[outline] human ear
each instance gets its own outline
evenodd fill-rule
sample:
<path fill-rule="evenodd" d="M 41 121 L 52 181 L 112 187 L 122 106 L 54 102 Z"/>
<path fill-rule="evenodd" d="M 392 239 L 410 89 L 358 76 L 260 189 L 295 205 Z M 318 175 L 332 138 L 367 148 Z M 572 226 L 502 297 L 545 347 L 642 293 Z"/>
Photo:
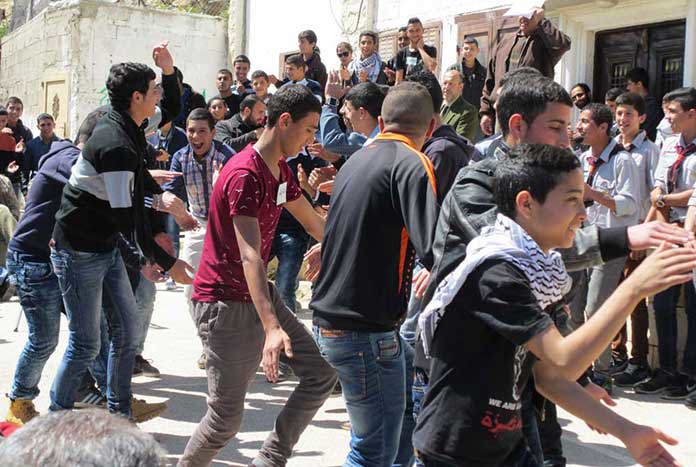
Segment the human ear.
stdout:
<path fill-rule="evenodd" d="M 525 190 L 518 193 L 515 199 L 515 203 L 517 216 L 525 219 L 529 219 L 532 217 L 533 205 L 533 199 L 531 195 L 528 191 Z"/>

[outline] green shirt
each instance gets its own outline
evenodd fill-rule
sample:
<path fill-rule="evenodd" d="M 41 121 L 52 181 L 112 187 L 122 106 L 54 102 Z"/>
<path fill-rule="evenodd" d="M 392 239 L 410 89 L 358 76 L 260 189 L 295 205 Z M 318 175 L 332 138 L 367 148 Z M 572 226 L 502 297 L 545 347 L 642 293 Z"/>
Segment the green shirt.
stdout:
<path fill-rule="evenodd" d="M 473 142 L 479 125 L 478 112 L 475 107 L 460 96 L 450 105 L 444 103 L 440 113 L 442 118 L 442 123 L 450 126 L 454 128 L 457 134 L 468 139 L 471 142 Z"/>

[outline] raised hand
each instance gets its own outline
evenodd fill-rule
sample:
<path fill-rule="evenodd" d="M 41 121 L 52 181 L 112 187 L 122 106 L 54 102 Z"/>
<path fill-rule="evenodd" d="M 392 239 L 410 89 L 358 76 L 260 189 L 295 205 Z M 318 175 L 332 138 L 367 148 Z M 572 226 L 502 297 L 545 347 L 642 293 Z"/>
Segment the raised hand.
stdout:
<path fill-rule="evenodd" d="M 164 75 L 170 75 L 174 73 L 174 61 L 172 56 L 168 48 L 169 41 L 163 41 L 158 45 L 153 48 L 152 56 L 154 62 L 157 67 L 161 69 Z"/>
<path fill-rule="evenodd" d="M 22 137 L 16 145 L 15 148 L 15 152 L 18 153 L 23 153 L 25 150 L 26 146 Z"/>
<path fill-rule="evenodd" d="M 11 161 L 8 165 L 6 169 L 6 171 L 8 174 L 12 174 L 16 173 L 19 169 L 19 166 L 16 161 Z"/>
<path fill-rule="evenodd" d="M 329 74 L 325 90 L 325 95 L 328 97 L 332 97 L 336 99 L 340 99 L 345 93 L 345 89 L 342 87 L 340 78 L 339 73 L 335 71 L 331 71 Z"/>
<path fill-rule="evenodd" d="M 694 232 L 689 232 L 675 224 L 670 224 L 658 221 L 654 221 L 633 226 L 627 228 L 628 245 L 630 249 L 635 251 L 658 247 L 663 242 L 667 242 L 678 245 L 682 245 L 694 240 Z"/>

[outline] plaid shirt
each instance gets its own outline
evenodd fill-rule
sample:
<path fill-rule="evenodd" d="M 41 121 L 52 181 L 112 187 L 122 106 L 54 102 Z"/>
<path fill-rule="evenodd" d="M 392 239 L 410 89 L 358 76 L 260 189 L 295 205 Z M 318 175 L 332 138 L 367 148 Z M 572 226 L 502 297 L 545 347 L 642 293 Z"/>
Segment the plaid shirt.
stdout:
<path fill-rule="evenodd" d="M 213 189 L 212 183 L 214 168 L 214 162 L 225 164 L 234 153 L 232 149 L 221 143 L 214 141 L 208 153 L 201 160 L 195 157 L 190 144 L 175 153 L 172 159 L 170 171 L 182 172 L 182 176 L 164 185 L 163 189 L 172 192 L 183 199 L 185 190 L 191 213 L 195 216 L 207 220 L 210 197 Z"/>

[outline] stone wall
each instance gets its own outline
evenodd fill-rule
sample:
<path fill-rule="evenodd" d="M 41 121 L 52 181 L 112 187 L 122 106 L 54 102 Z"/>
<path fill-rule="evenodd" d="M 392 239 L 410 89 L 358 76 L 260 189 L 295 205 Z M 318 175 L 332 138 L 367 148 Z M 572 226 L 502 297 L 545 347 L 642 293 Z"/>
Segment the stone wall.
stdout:
<path fill-rule="evenodd" d="M 144 62 L 152 66 L 151 48 L 162 40 L 168 40 L 176 64 L 183 71 L 186 81 L 209 98 L 215 94 L 215 72 L 227 63 L 227 26 L 223 18 L 133 7 L 90 0 L 83 1 L 61 8 L 50 7 L 3 39 L 0 66 L 0 98 L 18 94 L 25 102 L 25 120 L 31 122 L 37 114 L 46 110 L 51 111 L 51 101 L 46 106 L 44 84 L 65 81 L 68 104 L 61 104 L 63 111 L 67 111 L 67 134 L 72 134 L 86 114 L 101 103 L 107 103 L 105 84 L 111 64 L 126 61 Z"/>

